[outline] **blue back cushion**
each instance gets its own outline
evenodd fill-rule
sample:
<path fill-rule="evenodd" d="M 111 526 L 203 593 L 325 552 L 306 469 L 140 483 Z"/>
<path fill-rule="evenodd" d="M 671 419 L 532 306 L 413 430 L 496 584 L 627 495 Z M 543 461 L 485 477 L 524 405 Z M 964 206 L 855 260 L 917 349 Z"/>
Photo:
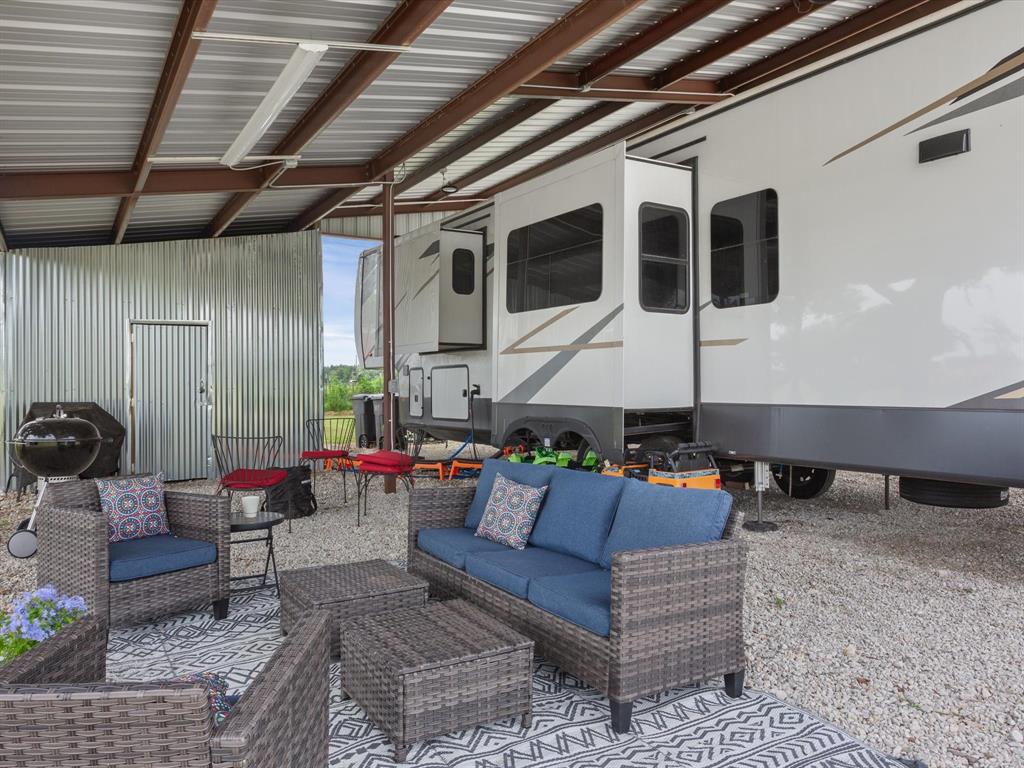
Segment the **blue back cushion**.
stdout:
<path fill-rule="evenodd" d="M 554 469 L 544 506 L 534 526 L 530 541 L 532 545 L 581 558 L 596 564 L 600 562 L 607 538 L 623 487 L 623 479 L 567 469 Z"/>
<path fill-rule="evenodd" d="M 494 459 L 486 459 L 483 464 L 478 481 L 475 494 L 464 523 L 465 527 L 476 530 L 483 516 L 485 507 L 491 492 L 495 475 L 499 470 L 502 475 L 511 480 L 538 488 L 549 484 L 553 471 L 552 466 L 517 463 Z"/>
<path fill-rule="evenodd" d="M 601 562 L 602 567 L 610 568 L 612 554 L 619 551 L 708 542 L 721 539 L 732 506 L 732 497 L 727 492 L 716 490 L 682 489 L 655 485 L 631 479 L 623 480 L 624 486 L 614 522 L 607 540 Z"/>

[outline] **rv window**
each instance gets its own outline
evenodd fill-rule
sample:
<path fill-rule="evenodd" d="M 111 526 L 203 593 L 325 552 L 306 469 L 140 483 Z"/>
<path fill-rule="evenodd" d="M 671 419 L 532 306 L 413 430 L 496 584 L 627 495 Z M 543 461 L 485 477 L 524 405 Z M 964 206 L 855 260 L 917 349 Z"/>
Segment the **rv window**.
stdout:
<path fill-rule="evenodd" d="M 657 312 L 686 312 L 688 308 L 688 219 L 685 211 L 645 203 L 640 206 L 640 304 L 644 310 Z"/>
<path fill-rule="evenodd" d="M 718 203 L 712 208 L 710 232 L 711 244 L 710 262 L 711 298 L 715 307 L 722 308 L 768 303 L 777 297 L 779 290 L 778 199 L 775 190 L 768 189 Z"/>
<path fill-rule="evenodd" d="M 464 248 L 458 248 L 453 251 L 452 258 L 452 286 L 454 293 L 462 295 L 469 295 L 474 292 L 475 284 L 475 259 L 472 251 Z"/>
<path fill-rule="evenodd" d="M 508 252 L 506 304 L 509 313 L 515 313 L 593 301 L 600 297 L 602 285 L 603 210 L 600 204 L 593 204 L 512 231 L 508 237 Z"/>

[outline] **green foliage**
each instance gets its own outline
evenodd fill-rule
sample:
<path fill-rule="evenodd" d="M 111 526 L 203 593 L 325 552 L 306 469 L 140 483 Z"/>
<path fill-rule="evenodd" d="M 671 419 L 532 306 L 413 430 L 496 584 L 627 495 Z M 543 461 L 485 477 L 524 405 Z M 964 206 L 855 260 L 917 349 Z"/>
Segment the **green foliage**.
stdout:
<path fill-rule="evenodd" d="M 45 585 L 32 592 L 23 593 L 15 602 L 8 616 L 0 618 L 0 665 L 7 662 L 47 639 L 85 613 L 86 605 L 83 597 L 62 595 L 51 585 Z"/>
<path fill-rule="evenodd" d="M 324 412 L 342 412 L 352 410 L 352 395 L 381 393 L 383 389 L 383 376 L 381 372 L 364 370 L 354 366 L 342 365 L 324 367 Z"/>

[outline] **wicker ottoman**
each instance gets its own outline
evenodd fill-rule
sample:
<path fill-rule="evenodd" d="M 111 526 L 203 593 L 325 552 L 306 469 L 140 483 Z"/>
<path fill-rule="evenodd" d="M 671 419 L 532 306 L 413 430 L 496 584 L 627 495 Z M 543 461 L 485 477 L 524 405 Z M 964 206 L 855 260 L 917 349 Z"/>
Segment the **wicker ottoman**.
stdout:
<path fill-rule="evenodd" d="M 456 600 L 364 618 L 351 622 L 341 629 L 341 686 L 396 745 L 395 761 L 403 762 L 413 742 L 523 714 L 523 727 L 529 727 L 531 716 L 533 642 L 463 600 Z"/>
<path fill-rule="evenodd" d="M 302 616 L 313 610 L 326 610 L 330 615 L 331 657 L 339 656 L 339 629 L 344 629 L 351 619 L 375 614 L 424 605 L 427 598 L 427 582 L 381 560 L 354 563 L 319 566 L 287 571 L 280 573 L 281 630 L 285 635 Z"/>

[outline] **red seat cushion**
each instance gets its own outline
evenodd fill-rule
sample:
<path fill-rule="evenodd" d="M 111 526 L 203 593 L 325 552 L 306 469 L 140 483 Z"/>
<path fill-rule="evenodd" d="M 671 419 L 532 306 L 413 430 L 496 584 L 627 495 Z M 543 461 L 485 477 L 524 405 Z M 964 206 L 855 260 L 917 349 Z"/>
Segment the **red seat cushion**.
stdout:
<path fill-rule="evenodd" d="M 399 467 L 387 466 L 379 464 L 370 464 L 363 462 L 358 468 L 359 472 L 367 474 L 380 475 L 393 475 L 397 476 L 411 473 L 413 467 Z"/>
<path fill-rule="evenodd" d="M 341 458 L 346 458 L 350 455 L 348 451 L 339 449 L 324 449 L 322 450 L 307 450 L 302 452 L 300 458 L 306 460 L 336 459 Z"/>
<path fill-rule="evenodd" d="M 248 469 L 235 469 L 223 477 L 221 481 L 224 486 L 235 489 L 258 488 L 265 488 L 273 486 L 287 479 L 287 471 L 279 469 L 268 470 Z"/>
<path fill-rule="evenodd" d="M 357 456 L 360 461 L 362 466 L 370 465 L 376 468 L 394 468 L 403 471 L 410 471 L 414 464 L 414 458 L 406 454 L 395 451 L 382 451 L 362 453 Z"/>

